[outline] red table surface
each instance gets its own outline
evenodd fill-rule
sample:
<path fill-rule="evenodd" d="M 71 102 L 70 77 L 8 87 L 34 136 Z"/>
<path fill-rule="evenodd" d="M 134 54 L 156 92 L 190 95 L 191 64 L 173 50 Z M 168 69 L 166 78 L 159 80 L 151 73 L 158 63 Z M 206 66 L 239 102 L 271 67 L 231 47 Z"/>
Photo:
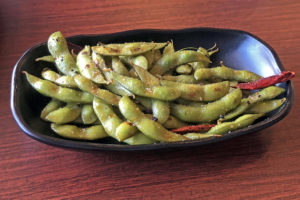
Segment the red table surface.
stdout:
<path fill-rule="evenodd" d="M 36 0 L 10 1 L 0 0 L 0 104 L 1 108 L 0 115 L 0 199 L 300 199 L 300 125 L 298 116 L 300 112 L 299 105 L 300 67 L 299 63 L 300 47 L 300 1 L 296 0 L 245 0 L 224 1 L 220 0 L 200 1 L 194 0 L 189 1 L 181 0 L 168 1 L 162 0 L 143 1 L 139 0 L 123 1 L 119 0 L 115 1 L 59 1 L 55 0 L 43 1 Z M 285 68 L 296 73 L 293 83 L 295 87 L 295 102 L 289 115 L 273 126 L 257 133 L 243 136 L 219 143 L 199 147 L 161 151 L 129 152 L 111 152 L 107 151 L 91 152 L 77 152 L 50 146 L 34 140 L 23 134 L 12 117 L 9 102 L 10 82 L 13 66 L 24 51 L 33 45 L 46 40 L 52 32 L 60 30 L 67 36 L 83 34 L 109 33 L 135 29 L 178 29 L 190 27 L 209 27 L 239 29 L 253 33 L 269 43 L 277 52 Z"/>

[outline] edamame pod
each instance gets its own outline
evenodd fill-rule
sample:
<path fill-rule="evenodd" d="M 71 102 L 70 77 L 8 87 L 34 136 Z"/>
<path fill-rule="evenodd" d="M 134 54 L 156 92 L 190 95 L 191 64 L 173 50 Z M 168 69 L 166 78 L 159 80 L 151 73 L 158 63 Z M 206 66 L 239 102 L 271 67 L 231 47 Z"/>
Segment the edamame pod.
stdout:
<path fill-rule="evenodd" d="M 192 67 L 188 64 L 183 64 L 185 65 L 181 65 L 176 68 L 176 72 L 179 74 L 183 74 L 186 75 L 191 74 L 192 70 Z"/>
<path fill-rule="evenodd" d="M 123 141 L 123 142 L 128 144 L 131 145 L 137 145 L 148 144 L 152 144 L 156 142 L 156 141 L 146 136 L 142 133 L 138 133 L 131 137 Z"/>
<path fill-rule="evenodd" d="M 170 113 L 169 103 L 168 102 L 154 99 L 152 101 L 152 107 L 153 117 L 155 117 L 160 124 L 163 124 L 168 120 Z"/>
<path fill-rule="evenodd" d="M 51 112 L 58 109 L 59 108 L 63 105 L 63 102 L 56 100 L 57 99 L 52 99 L 44 108 L 41 113 L 40 117 L 44 120 L 46 120 L 45 117 Z"/>
<path fill-rule="evenodd" d="M 183 121 L 190 122 L 209 122 L 218 119 L 219 116 L 224 114 L 233 109 L 239 105 L 242 97 L 242 93 L 240 89 L 237 89 L 226 95 L 219 100 L 216 101 L 199 107 L 181 105 L 177 104 L 171 104 L 171 114 L 177 118 Z"/>
<path fill-rule="evenodd" d="M 164 86 L 168 86 L 175 87 L 179 89 L 181 93 L 181 98 L 183 99 L 195 101 L 214 101 L 219 99 L 227 94 L 230 88 L 229 81 L 224 81 L 222 82 L 203 85 L 193 84 L 187 84 L 169 81 L 161 80 L 161 84 Z"/>
<path fill-rule="evenodd" d="M 118 137 L 116 133 L 117 128 L 123 121 L 116 115 L 111 106 L 107 104 L 103 101 L 101 99 L 95 98 L 94 97 L 93 103 L 93 107 L 95 112 L 97 116 L 101 122 L 103 126 L 103 127 L 108 135 L 118 140 L 118 141 L 122 141 Z"/>
<path fill-rule="evenodd" d="M 102 56 L 99 55 L 94 52 L 92 52 L 92 58 L 95 63 L 99 69 L 101 69 L 106 79 L 109 83 L 109 84 L 104 87 L 116 94 L 123 96 L 125 95 L 130 96 L 134 96 L 134 95 L 120 84 L 118 82 L 112 81 L 112 77 L 109 72 L 109 70 L 106 66 L 105 62 Z"/>
<path fill-rule="evenodd" d="M 135 125 L 142 133 L 151 138 L 155 140 L 166 142 L 170 142 L 181 141 L 187 140 L 187 138 L 181 135 L 171 132 L 166 129 L 160 124 L 150 119 L 138 109 L 138 108 L 127 96 L 123 96 L 125 97 L 122 97 L 119 103 L 119 108 L 121 112 L 124 117 Z"/>
<path fill-rule="evenodd" d="M 279 95 L 283 93 L 286 90 L 283 88 L 274 86 L 270 86 L 270 87 L 265 88 L 253 94 L 246 98 L 242 99 L 241 104 L 236 108 L 230 112 L 225 115 L 223 119 L 221 117 L 220 121 L 228 120 L 233 118 L 244 113 L 249 107 L 255 103 L 265 100 L 269 100 L 274 98 Z"/>
<path fill-rule="evenodd" d="M 92 49 L 95 52 L 101 55 L 112 56 L 132 56 L 142 54 L 153 49 L 159 49 L 164 47 L 167 43 L 163 43 L 145 42 L 131 42 L 133 43 L 114 44 L 110 44 L 104 45 L 106 44 L 101 44 L 98 46 L 93 46 Z"/>
<path fill-rule="evenodd" d="M 63 107 L 53 111 L 48 114 L 45 118 L 45 120 L 56 123 L 57 124 L 61 124 L 68 123 L 74 121 L 79 115 L 80 117 L 81 110 L 80 106 L 74 103 L 68 103 L 67 105 Z"/>
<path fill-rule="evenodd" d="M 235 121 L 231 122 L 225 122 L 218 124 L 210 129 L 207 133 L 207 134 L 212 135 L 222 135 L 232 131 L 246 127 L 250 125 L 257 119 L 263 116 L 263 114 L 246 114 L 236 119 Z"/>
<path fill-rule="evenodd" d="M 66 40 L 65 39 L 60 31 L 51 34 L 48 40 L 48 47 L 49 51 L 54 58 L 55 59 L 55 63 L 59 71 L 66 75 L 70 75 L 71 76 L 75 75 L 79 73 L 76 63 L 73 57 L 69 51 Z"/>
<path fill-rule="evenodd" d="M 119 58 L 115 57 L 113 57 L 112 60 L 112 67 L 113 71 L 115 71 L 117 73 L 122 74 L 120 75 L 130 76 L 130 75 L 128 70 L 120 60 Z"/>
<path fill-rule="evenodd" d="M 216 137 L 220 137 L 220 135 L 216 135 L 203 133 L 186 133 L 188 134 L 184 134 L 184 136 L 192 140 L 205 139 L 205 138 Z"/>
<path fill-rule="evenodd" d="M 88 104 L 86 104 L 82 106 L 81 115 L 81 117 L 83 124 L 90 124 L 94 123 L 98 119 L 93 109 L 92 105 Z"/>
<path fill-rule="evenodd" d="M 80 128 L 76 126 L 72 125 L 60 125 L 53 123 L 51 125 L 51 129 L 56 133 L 61 136 L 66 138 L 75 139 L 82 140 L 80 139 L 89 140 L 95 140 L 103 138 L 108 137 L 108 135 L 105 131 L 101 125 L 96 125 L 86 128 Z"/>
<path fill-rule="evenodd" d="M 120 142 L 121 141 L 122 141 L 129 138 L 130 137 L 134 135 L 138 132 L 138 130 L 134 125 L 127 121 L 126 121 L 122 123 L 117 127 L 116 132 L 116 136 Z"/>
<path fill-rule="evenodd" d="M 195 84 L 199 82 L 194 78 L 194 76 L 192 75 L 183 75 L 173 76 L 169 75 L 165 75 L 161 77 L 161 79 L 171 81 L 184 83 L 191 84 Z"/>
<path fill-rule="evenodd" d="M 169 53 L 174 53 L 175 51 L 173 41 L 169 41 L 171 42 L 168 42 L 167 46 L 165 47 L 163 51 L 163 55 L 165 55 Z"/>
<path fill-rule="evenodd" d="M 171 69 L 172 69 L 177 66 L 184 64 L 186 64 L 192 62 L 197 62 L 201 61 L 210 63 L 211 61 L 205 56 L 198 52 L 190 50 L 183 50 L 181 51 L 175 51 L 177 52 L 167 54 L 160 58 L 150 72 L 155 75 L 162 75 Z"/>
<path fill-rule="evenodd" d="M 51 55 L 46 55 L 48 56 L 43 56 L 35 59 L 36 62 L 43 61 L 47 62 L 54 63 L 55 61 L 54 57 Z"/>
<path fill-rule="evenodd" d="M 158 86 L 148 87 L 141 81 L 137 79 L 120 75 L 113 72 L 111 72 L 114 80 L 118 81 L 119 83 L 133 93 L 140 96 L 149 97 L 153 98 L 167 101 L 176 99 L 181 95 L 180 91 L 176 88 L 164 86 Z"/>
<path fill-rule="evenodd" d="M 105 84 L 107 83 L 103 76 L 101 71 L 100 70 L 96 65 L 94 61 L 93 61 L 91 57 L 91 53 L 90 46 L 85 46 L 83 50 L 80 51 L 77 57 L 77 61 L 76 63 L 78 67 L 80 74 L 86 78 L 91 80 L 96 83 L 101 84 Z"/>
<path fill-rule="evenodd" d="M 198 48 L 197 52 L 201 53 L 205 56 L 209 57 L 215 53 L 218 52 L 218 48 L 216 48 L 216 43 L 213 47 L 207 50 L 205 48 L 201 47 Z M 202 68 L 207 68 L 209 64 L 210 63 L 204 62 L 193 62 L 195 63 L 191 63 L 192 68 L 195 70 Z"/>
<path fill-rule="evenodd" d="M 132 66 L 132 65 L 136 65 L 146 70 L 148 69 L 148 61 L 146 57 L 141 55 L 132 57 L 128 56 L 120 56 L 119 58 L 123 61 L 127 63 Z"/>
<path fill-rule="evenodd" d="M 79 88 L 82 90 L 87 92 L 103 100 L 107 103 L 113 105 L 118 105 L 120 98 L 119 96 L 114 94 L 109 91 L 104 89 L 100 89 L 97 85 L 90 80 L 80 75 L 76 75 L 75 77 L 74 75 L 74 80 Z"/>
<path fill-rule="evenodd" d="M 221 67 L 207 68 L 201 68 L 195 71 L 194 76 L 196 80 L 208 80 L 212 78 L 216 78 L 224 80 L 232 80 L 242 82 L 249 82 L 257 80 L 261 78 L 263 78 L 262 77 L 252 72 L 244 70 L 235 70 L 227 67 L 223 65 L 219 66 Z"/>
<path fill-rule="evenodd" d="M 268 100 L 260 102 L 253 104 L 247 111 L 246 109 L 246 113 L 259 114 L 265 114 L 277 109 L 278 108 L 286 101 L 286 98 L 281 98 L 283 99 L 278 99 Z"/>
<path fill-rule="evenodd" d="M 43 78 L 57 84 L 58 85 L 65 87 L 77 88 L 77 86 L 72 76 L 62 75 L 64 76 L 62 76 L 55 72 L 51 70 L 47 69 L 45 70 L 43 70 L 41 74 Z"/>
<path fill-rule="evenodd" d="M 136 71 L 140 79 L 148 86 L 159 86 L 160 84 L 160 82 L 158 78 L 154 76 L 146 70 L 143 68 L 136 65 L 133 65 L 134 70 Z"/>
<path fill-rule="evenodd" d="M 175 129 L 185 126 L 187 126 L 187 124 L 177 119 L 171 115 L 169 115 L 168 119 L 166 121 L 163 125 L 165 128 L 170 129 Z"/>
<path fill-rule="evenodd" d="M 75 90 L 58 86 L 49 81 L 40 79 L 26 72 L 24 72 L 28 81 L 33 88 L 43 95 L 60 100 L 60 101 L 73 103 L 91 103 L 93 99 L 93 96 L 88 93 Z"/>

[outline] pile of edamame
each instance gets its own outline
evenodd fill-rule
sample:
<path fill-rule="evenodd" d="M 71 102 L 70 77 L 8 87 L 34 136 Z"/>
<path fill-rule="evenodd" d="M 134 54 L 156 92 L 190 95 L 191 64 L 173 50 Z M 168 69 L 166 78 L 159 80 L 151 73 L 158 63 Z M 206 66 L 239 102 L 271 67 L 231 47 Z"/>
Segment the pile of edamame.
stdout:
<path fill-rule="evenodd" d="M 278 108 L 285 102 L 285 98 L 274 99 L 285 91 L 283 88 L 272 86 L 250 93 L 231 87 L 239 83 L 258 80 L 262 77 L 249 71 L 231 69 L 222 63 L 217 67 L 210 67 L 210 57 L 219 50 L 215 46 L 211 49 L 197 48 L 199 49 L 188 48 L 176 51 L 172 41 L 160 43 L 152 42 L 137 42 L 117 44 L 104 44 L 100 43 L 95 46 L 86 46 L 77 54 L 69 50 L 67 42 L 61 32 L 55 32 L 48 38 L 48 47 L 50 55 L 35 59 L 39 62 L 52 62 L 57 69 L 43 69 L 40 78 L 24 72 L 29 83 L 38 93 L 53 98 L 40 113 L 42 119 L 51 123 L 51 129 L 58 135 L 66 138 L 82 140 L 96 140 L 107 137 L 111 137 L 120 142 L 126 143 L 130 145 L 151 144 L 163 142 L 173 142 L 200 139 L 210 137 L 219 137 L 230 132 L 250 125 L 265 114 Z M 208 124 L 217 124 L 206 132 L 196 132 L 180 134 L 171 130 L 191 125 Z"/>

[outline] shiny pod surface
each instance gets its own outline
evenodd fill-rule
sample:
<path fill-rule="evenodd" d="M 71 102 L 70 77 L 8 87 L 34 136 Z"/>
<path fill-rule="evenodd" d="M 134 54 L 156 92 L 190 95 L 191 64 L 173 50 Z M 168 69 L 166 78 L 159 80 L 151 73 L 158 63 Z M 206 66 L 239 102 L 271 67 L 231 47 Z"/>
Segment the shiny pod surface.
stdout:
<path fill-rule="evenodd" d="M 47 63 L 35 62 L 34 59 L 45 55 L 49 55 L 46 42 L 35 46 L 26 51 L 16 64 L 14 70 L 12 77 L 11 92 L 11 106 L 14 117 L 20 127 L 26 134 L 35 139 L 48 144 L 63 147 L 82 149 L 105 150 L 121 150 L 125 151 L 138 150 L 145 150 L 178 147 L 197 146 L 220 141 L 266 128 L 277 122 L 287 115 L 290 110 L 293 103 L 294 90 L 291 82 L 282 83 L 279 85 L 287 90 L 279 98 L 286 97 L 286 101 L 281 108 L 267 114 L 250 127 L 248 127 L 232 132 L 221 137 L 213 137 L 200 140 L 176 142 L 172 143 L 160 143 L 130 146 L 129 145 L 117 143 L 110 138 L 106 138 L 93 141 L 79 141 L 62 138 L 54 133 L 50 128 L 48 123 L 39 118 L 40 112 L 50 99 L 41 95 L 32 89 L 21 72 L 26 71 L 38 77 L 45 66 L 54 69 L 51 63 Z M 110 34 L 100 35 L 83 35 L 70 37 L 66 40 L 81 46 L 88 45 L 92 46 L 96 44 L 100 41 L 104 43 L 119 43 L 137 41 L 147 41 L 164 42 L 173 39 L 175 49 L 180 49 L 189 46 L 210 48 L 215 42 L 221 51 L 211 57 L 212 66 L 217 66 L 220 61 L 234 69 L 252 71 L 264 77 L 273 75 L 285 70 L 276 54 L 272 48 L 264 42 L 251 34 L 241 31 L 223 29 L 203 28 L 193 28 L 195 29 L 172 30 L 136 30 Z"/>

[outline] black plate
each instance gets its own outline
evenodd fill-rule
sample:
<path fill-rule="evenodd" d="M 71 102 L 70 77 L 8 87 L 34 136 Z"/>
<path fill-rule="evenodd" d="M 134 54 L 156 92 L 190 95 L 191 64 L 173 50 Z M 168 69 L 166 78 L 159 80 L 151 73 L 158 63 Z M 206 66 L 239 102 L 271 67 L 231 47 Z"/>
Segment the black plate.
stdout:
<path fill-rule="evenodd" d="M 279 85 L 286 89 L 286 93 L 282 95 L 288 99 L 282 107 L 271 113 L 264 119 L 257 122 L 252 126 L 235 131 L 222 137 L 191 141 L 132 146 L 119 144 L 110 139 L 104 139 L 92 142 L 88 141 L 79 141 L 61 138 L 54 133 L 50 128 L 50 124 L 40 119 L 40 112 L 50 99 L 37 93 L 27 82 L 21 72 L 24 70 L 32 74 L 39 76 L 43 67 L 52 67 L 44 62 L 35 62 L 34 59 L 49 54 L 46 43 L 42 43 L 31 48 L 24 53 L 15 66 L 12 77 L 11 90 L 11 108 L 14 117 L 21 129 L 29 136 L 39 141 L 56 146 L 82 149 L 105 150 L 144 150 L 202 145 L 210 143 L 217 142 L 245 134 L 255 132 L 273 125 L 287 115 L 290 110 L 293 103 L 294 92 L 292 83 L 290 81 Z M 224 60 L 224 64 L 235 69 L 246 69 L 263 76 L 268 76 L 280 73 L 285 70 L 274 50 L 262 40 L 251 34 L 243 31 L 222 29 L 206 28 L 191 28 L 193 29 L 173 30 L 135 30 L 111 34 L 93 35 L 80 35 L 67 38 L 68 41 L 82 46 L 87 44 L 94 45 L 100 41 L 104 43 L 116 43 L 138 41 L 150 41 L 163 42 L 173 39 L 176 49 L 187 47 L 197 47 L 201 46 L 207 48 L 212 47 L 215 42 L 220 50 L 212 59 L 214 65 Z"/>

